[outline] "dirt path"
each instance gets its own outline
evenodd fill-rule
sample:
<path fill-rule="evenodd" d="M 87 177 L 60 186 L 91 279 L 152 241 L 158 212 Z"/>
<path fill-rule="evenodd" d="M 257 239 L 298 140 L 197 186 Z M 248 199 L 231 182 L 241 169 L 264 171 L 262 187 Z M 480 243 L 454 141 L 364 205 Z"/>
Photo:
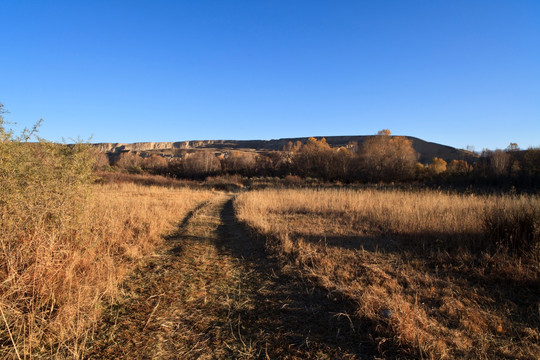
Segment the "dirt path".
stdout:
<path fill-rule="evenodd" d="M 373 349 L 361 325 L 345 315 L 347 306 L 318 289 L 314 288 L 290 271 L 284 271 L 264 252 L 264 244 L 259 240 L 251 239 L 235 220 L 231 195 L 220 194 L 188 215 L 181 225 L 177 234 L 169 238 L 165 247 L 125 282 L 125 296 L 109 308 L 90 349 L 89 358 L 162 359 L 347 359 L 372 358 Z"/>

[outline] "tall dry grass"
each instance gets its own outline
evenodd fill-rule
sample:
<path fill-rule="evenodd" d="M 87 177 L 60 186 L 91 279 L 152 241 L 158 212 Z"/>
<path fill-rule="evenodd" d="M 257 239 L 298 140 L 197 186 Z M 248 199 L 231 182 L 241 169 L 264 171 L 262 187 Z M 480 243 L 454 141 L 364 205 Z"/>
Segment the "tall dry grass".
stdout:
<path fill-rule="evenodd" d="M 8 239 L 3 231 L 1 262 L 7 264 L 2 273 L 1 302 L 3 328 L 0 334 L 4 345 L 1 350 L 1 357 L 78 357 L 83 353 L 87 334 L 93 323 L 100 317 L 102 300 L 116 297 L 120 282 L 142 257 L 151 253 L 155 246 L 161 243 L 163 235 L 173 230 L 186 214 L 198 204 L 211 196 L 211 192 L 186 189 L 175 190 L 159 187 L 147 187 L 131 184 L 112 184 L 91 187 L 92 194 L 80 206 L 80 212 L 62 220 L 62 226 L 52 225 L 46 221 L 29 219 L 23 230 L 20 224 L 13 223 L 12 237 Z M 3 229 L 8 226 L 4 220 Z"/>
<path fill-rule="evenodd" d="M 193 207 L 212 196 L 210 192 L 185 189 L 172 189 L 161 187 L 146 187 L 129 184 L 92 185 L 92 160 L 84 146 L 69 147 L 45 143 L 31 144 L 4 131 L 0 126 L 0 232 L 0 358 L 79 358 L 83 352 L 87 335 L 92 325 L 100 316 L 102 300 L 115 297 L 123 277 L 140 259 L 162 241 L 162 235 L 172 230 Z"/>
<path fill-rule="evenodd" d="M 479 196 L 475 195 L 451 194 L 439 191 L 367 190 L 358 191 L 333 189 L 325 190 L 268 190 L 241 196 L 238 202 L 246 213 L 253 212 L 262 215 L 267 221 L 257 225 L 267 227 L 277 223 L 283 223 L 282 214 L 289 217 L 318 216 L 329 221 L 338 221 L 351 226 L 325 227 L 319 230 L 319 235 L 358 233 L 400 237 L 410 239 L 413 244 L 425 239 L 428 243 L 422 242 L 422 246 L 430 246 L 429 241 L 435 241 L 439 247 L 447 248 L 452 247 L 484 250 L 489 247 L 513 251 L 525 250 L 529 256 L 540 241 L 540 198 L 536 196 L 522 195 L 518 196 L 506 195 Z"/>
<path fill-rule="evenodd" d="M 356 315 L 375 324 L 376 341 L 383 353 L 394 356 L 398 354 L 434 358 L 540 358 L 539 334 L 540 316 L 540 267 L 539 262 L 540 198 L 536 196 L 482 196 L 449 194 L 437 191 L 363 190 L 264 190 L 239 195 L 235 202 L 237 216 L 256 232 L 267 237 L 269 246 L 285 261 L 293 263 L 320 285 L 349 299 L 357 305 Z"/>

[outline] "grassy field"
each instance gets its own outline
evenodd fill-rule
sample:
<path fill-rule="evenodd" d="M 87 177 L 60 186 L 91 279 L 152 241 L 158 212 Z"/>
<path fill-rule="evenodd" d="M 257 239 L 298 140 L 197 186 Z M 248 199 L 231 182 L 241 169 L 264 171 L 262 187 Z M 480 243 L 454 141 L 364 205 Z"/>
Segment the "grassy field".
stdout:
<path fill-rule="evenodd" d="M 210 198 L 212 192 L 206 191 L 126 184 L 92 185 L 84 191 L 64 197 L 55 204 L 50 196 L 47 202 L 37 202 L 27 196 L 11 202 L 17 206 L 6 207 L 3 211 L 1 248 L 2 278 L 0 297 L 1 304 L 0 333 L 1 343 L 0 358 L 56 357 L 78 358 L 84 351 L 87 336 L 93 325 L 101 315 L 103 301 L 118 296 L 119 285 L 126 275 L 163 240 L 163 235 L 171 231 L 194 207 Z"/>
<path fill-rule="evenodd" d="M 267 238 L 268 245 L 283 262 L 297 266 L 317 284 L 348 299 L 355 304 L 355 316 L 373 325 L 374 339 L 383 355 L 434 358 L 539 358 L 540 295 L 539 262 L 540 200 L 539 196 L 482 196 L 449 194 L 437 191 L 359 190 L 263 190 L 241 194 L 236 198 L 235 207 L 238 218 L 255 232 Z"/>
<path fill-rule="evenodd" d="M 83 148 L 5 141 L 0 146 L 0 358 L 123 358 L 144 357 L 226 358 L 355 359 L 368 357 L 461 358 L 540 358 L 540 310 L 540 197 L 536 195 L 462 195 L 429 190 L 354 189 L 285 189 L 250 190 L 239 176 L 214 177 L 201 181 L 182 181 L 147 174 L 95 173 L 90 153 Z M 298 186 L 294 177 L 276 185 Z"/>

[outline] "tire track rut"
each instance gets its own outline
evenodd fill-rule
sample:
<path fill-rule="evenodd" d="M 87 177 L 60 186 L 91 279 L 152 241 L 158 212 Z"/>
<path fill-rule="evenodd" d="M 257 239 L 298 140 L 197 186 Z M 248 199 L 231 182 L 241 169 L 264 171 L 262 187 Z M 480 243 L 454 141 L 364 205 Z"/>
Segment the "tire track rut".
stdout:
<path fill-rule="evenodd" d="M 353 317 L 344 316 L 348 307 L 327 293 L 311 285 L 293 272 L 281 268 L 277 262 L 267 255 L 261 240 L 249 237 L 243 227 L 236 222 L 233 207 L 233 195 L 221 194 L 193 210 L 182 222 L 177 233 L 168 237 L 165 246 L 143 266 L 138 269 L 124 284 L 124 296 L 106 309 L 104 319 L 96 332 L 88 357 L 95 359 L 111 358 L 140 359 L 348 359 L 374 358 L 370 340 L 360 330 L 363 325 L 356 322 Z"/>

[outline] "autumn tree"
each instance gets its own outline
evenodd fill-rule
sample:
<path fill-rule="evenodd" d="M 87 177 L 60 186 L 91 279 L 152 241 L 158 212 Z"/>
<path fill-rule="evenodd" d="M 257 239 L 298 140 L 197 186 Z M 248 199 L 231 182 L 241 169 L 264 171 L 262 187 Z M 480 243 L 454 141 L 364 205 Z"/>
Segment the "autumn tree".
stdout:
<path fill-rule="evenodd" d="M 463 160 L 452 160 L 447 166 L 447 172 L 451 175 L 463 175 L 468 174 L 471 170 L 472 172 L 472 166 L 467 163 L 467 161 Z"/>
<path fill-rule="evenodd" d="M 519 147 L 517 143 L 513 142 L 510 142 L 510 143 L 506 150 L 509 152 L 518 151 L 519 151 Z"/>
<path fill-rule="evenodd" d="M 285 156 L 283 151 L 272 151 L 265 154 L 258 154 L 255 158 L 255 163 L 253 171 L 255 175 L 264 176 L 275 176 L 282 175 L 286 174 L 289 167 L 287 161 L 285 161 Z"/>
<path fill-rule="evenodd" d="M 360 149 L 361 163 L 362 172 L 366 179 L 372 181 L 383 181 L 406 180 L 412 178 L 413 176 L 418 155 L 413 148 L 410 140 L 402 136 L 392 136 L 390 130 L 386 129 L 378 132 L 377 135 L 365 140 Z"/>
<path fill-rule="evenodd" d="M 221 171 L 221 163 L 217 157 L 212 153 L 208 151 L 198 151 L 191 154 L 186 155 L 182 162 L 183 168 L 183 173 L 188 176 L 193 177 L 203 177 L 211 175 L 214 175 L 220 171 Z"/>
<path fill-rule="evenodd" d="M 443 159 L 436 157 L 434 157 L 431 161 L 429 165 L 429 172 L 433 175 L 437 175 L 442 173 L 446 171 L 447 169 L 447 162 Z"/>
<path fill-rule="evenodd" d="M 331 169 L 332 179 L 349 180 L 351 178 L 355 164 L 354 162 L 355 154 L 350 150 L 344 147 L 341 147 L 333 151 L 331 162 Z"/>
<path fill-rule="evenodd" d="M 508 173 L 509 166 L 511 161 L 511 157 L 507 152 L 500 150 L 496 150 L 491 153 L 490 160 L 490 165 L 493 172 L 498 176 L 503 175 Z"/>
<path fill-rule="evenodd" d="M 135 173 L 142 172 L 141 166 L 144 159 L 137 154 L 132 152 L 125 152 L 121 153 L 118 159 L 114 164 L 116 166 L 129 172 L 133 172 Z"/>
<path fill-rule="evenodd" d="M 278 152 L 270 153 L 269 155 L 275 165 L 275 170 L 274 174 L 279 175 L 283 175 L 288 174 L 292 172 L 298 174 L 296 167 L 295 160 L 297 154 L 303 146 L 303 142 L 299 141 L 294 142 L 290 141 L 283 147 L 282 151 Z"/>
<path fill-rule="evenodd" d="M 95 149 L 89 149 L 89 154 L 91 154 L 94 159 L 94 170 L 105 170 L 109 168 L 110 168 L 110 161 L 108 156 L 104 153 Z"/>
<path fill-rule="evenodd" d="M 332 165 L 333 151 L 324 137 L 319 140 L 310 136 L 302 147 L 298 151 L 294 153 L 293 160 L 293 171 L 300 176 L 305 176 L 322 178 L 327 179 L 331 177 L 332 173 Z"/>
<path fill-rule="evenodd" d="M 303 145 L 301 141 L 297 141 L 294 143 L 291 141 L 287 141 L 289 142 L 285 145 L 284 145 L 282 150 L 285 152 L 294 152 L 292 153 L 299 151 L 302 147 Z"/>
<path fill-rule="evenodd" d="M 414 174 L 415 178 L 421 180 L 425 178 L 427 174 L 428 166 L 427 166 L 420 162 L 417 162 L 415 165 L 414 170 Z"/>
<path fill-rule="evenodd" d="M 152 172 L 162 171 L 168 167 L 168 161 L 163 157 L 155 154 L 151 156 L 144 159 L 142 163 L 142 168 L 146 170 L 150 170 Z"/>
<path fill-rule="evenodd" d="M 223 165 L 224 171 L 231 173 L 240 174 L 250 175 L 253 171 L 255 167 L 256 163 L 256 156 L 254 153 L 243 151 L 233 151 L 225 157 L 223 161 Z"/>

